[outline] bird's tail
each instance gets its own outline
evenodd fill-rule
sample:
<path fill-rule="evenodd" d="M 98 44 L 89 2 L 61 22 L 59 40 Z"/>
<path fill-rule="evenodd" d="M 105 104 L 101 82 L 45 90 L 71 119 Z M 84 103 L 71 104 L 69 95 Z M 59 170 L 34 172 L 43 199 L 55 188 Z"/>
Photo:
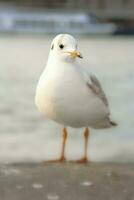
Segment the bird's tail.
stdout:
<path fill-rule="evenodd" d="M 118 124 L 116 122 L 110 121 L 111 126 L 117 126 Z"/>

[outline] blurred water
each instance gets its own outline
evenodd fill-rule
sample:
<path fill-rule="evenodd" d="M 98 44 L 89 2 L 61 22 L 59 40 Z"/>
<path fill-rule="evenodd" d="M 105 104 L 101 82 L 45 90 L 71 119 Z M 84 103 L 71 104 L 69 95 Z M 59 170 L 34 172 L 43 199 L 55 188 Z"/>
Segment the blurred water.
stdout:
<path fill-rule="evenodd" d="M 0 107 L 0 162 L 29 161 L 38 161 L 58 157 L 60 150 L 60 136 L 61 126 L 41 116 L 34 104 L 34 94 L 37 81 L 45 65 L 49 50 L 50 42 L 52 38 L 47 36 L 41 37 L 6 35 L 8 36 L 0 36 L 0 100 L 1 98 Z M 134 58 L 133 54 L 134 50 L 134 38 L 115 37 L 99 38 L 83 38 L 77 37 L 79 42 L 79 48 L 84 58 L 85 66 L 92 70 L 98 77 L 102 84 L 110 102 L 112 117 L 119 125 L 115 128 L 104 130 L 91 130 L 90 144 L 89 149 L 89 155 L 93 161 L 134 162 L 134 134 L 133 130 L 134 126 Z M 83 152 L 83 142 L 82 129 L 69 129 L 69 139 L 67 145 L 66 153 L 68 159 L 75 159 L 80 157 Z"/>

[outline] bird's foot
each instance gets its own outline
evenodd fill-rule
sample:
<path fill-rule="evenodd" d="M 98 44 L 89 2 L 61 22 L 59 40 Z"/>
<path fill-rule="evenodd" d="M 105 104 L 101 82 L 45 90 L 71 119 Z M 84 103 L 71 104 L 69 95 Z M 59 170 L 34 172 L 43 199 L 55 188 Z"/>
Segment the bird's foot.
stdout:
<path fill-rule="evenodd" d="M 51 160 L 47 160 L 42 163 L 65 163 L 66 162 L 66 158 L 64 157 L 60 157 L 62 158 Z"/>
<path fill-rule="evenodd" d="M 80 159 L 75 161 L 76 163 L 81 164 L 87 164 L 89 162 L 87 158 L 88 157 L 84 157 Z"/>

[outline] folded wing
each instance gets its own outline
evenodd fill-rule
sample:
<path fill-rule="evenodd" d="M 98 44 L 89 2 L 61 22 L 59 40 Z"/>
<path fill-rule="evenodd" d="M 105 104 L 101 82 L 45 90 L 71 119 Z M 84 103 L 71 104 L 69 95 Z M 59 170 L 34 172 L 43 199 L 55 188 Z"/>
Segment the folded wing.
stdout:
<path fill-rule="evenodd" d="M 91 89 L 94 94 L 98 96 L 98 98 L 100 98 L 105 105 L 105 106 L 109 107 L 108 99 L 107 98 L 104 92 L 100 83 L 95 75 L 91 74 L 89 76 L 89 80 L 87 82 L 87 86 Z M 117 126 L 117 123 L 112 121 L 111 122 L 110 116 L 110 112 L 109 115 L 107 117 L 107 124 L 105 119 L 104 122 L 102 120 L 102 124 L 101 122 L 98 126 L 98 128 L 103 127 L 103 128 L 106 127 L 113 126 Z"/>
<path fill-rule="evenodd" d="M 90 75 L 89 79 L 90 77 L 90 81 L 87 81 L 87 85 L 92 91 L 92 92 L 100 98 L 106 106 L 109 106 L 107 98 L 102 88 L 100 83 L 96 77 L 95 75 L 90 74 L 89 77 Z"/>

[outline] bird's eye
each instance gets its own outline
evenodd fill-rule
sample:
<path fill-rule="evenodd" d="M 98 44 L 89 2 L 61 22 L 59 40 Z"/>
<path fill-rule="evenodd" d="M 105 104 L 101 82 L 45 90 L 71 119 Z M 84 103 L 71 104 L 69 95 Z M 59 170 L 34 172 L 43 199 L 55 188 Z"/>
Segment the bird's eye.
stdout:
<path fill-rule="evenodd" d="M 63 49 L 65 47 L 63 46 L 65 45 L 61 44 L 59 45 L 60 49 Z"/>

